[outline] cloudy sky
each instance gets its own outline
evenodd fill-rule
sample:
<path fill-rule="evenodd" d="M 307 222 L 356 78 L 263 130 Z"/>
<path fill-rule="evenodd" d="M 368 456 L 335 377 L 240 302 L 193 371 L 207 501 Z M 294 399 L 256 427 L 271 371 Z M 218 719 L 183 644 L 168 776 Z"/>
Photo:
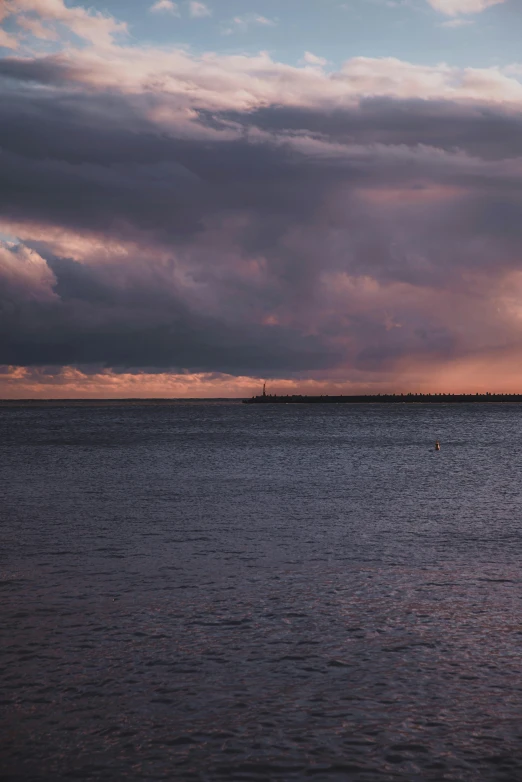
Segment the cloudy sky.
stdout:
<path fill-rule="evenodd" d="M 88 5 L 60 0 L 0 0 L 0 397 L 240 396 L 257 392 L 263 379 L 280 392 L 522 391 L 522 0 L 179 0 L 96 0 Z"/>

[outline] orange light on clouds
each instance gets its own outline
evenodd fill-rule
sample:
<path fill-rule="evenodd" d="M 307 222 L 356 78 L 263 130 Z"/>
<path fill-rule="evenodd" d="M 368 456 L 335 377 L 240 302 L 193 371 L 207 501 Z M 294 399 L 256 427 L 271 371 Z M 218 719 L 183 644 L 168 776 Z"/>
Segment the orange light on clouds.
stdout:
<path fill-rule="evenodd" d="M 475 356 L 457 360 L 435 362 L 420 358 L 416 362 L 409 359 L 398 363 L 392 370 L 373 372 L 357 370 L 337 369 L 327 377 L 267 378 L 267 393 L 317 395 L 399 393 L 418 392 L 477 393 L 522 393 L 522 353 L 507 352 L 500 354 L 494 351 L 490 354 Z M 89 373 L 73 367 L 64 367 L 54 372 L 47 369 L 16 367 L 5 367 L 0 376 L 0 399 L 52 399 L 195 398 L 245 398 L 260 393 L 263 379 L 246 376 L 235 376 L 217 373 L 177 373 L 117 372 L 110 370 Z"/>

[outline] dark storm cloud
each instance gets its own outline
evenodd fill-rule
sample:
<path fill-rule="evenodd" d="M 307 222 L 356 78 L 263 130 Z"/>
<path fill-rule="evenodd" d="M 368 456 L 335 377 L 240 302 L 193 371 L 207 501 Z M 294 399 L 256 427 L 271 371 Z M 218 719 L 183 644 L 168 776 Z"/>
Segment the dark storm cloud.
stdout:
<path fill-rule="evenodd" d="M 165 292 L 160 285 L 143 287 L 137 282 L 119 289 L 110 283 L 106 277 L 73 260 L 49 256 L 47 262 L 55 277 L 53 288 L 57 297 L 37 302 L 30 296 L 6 296 L 6 287 L 0 295 L 0 364 L 37 365 L 93 364 L 118 368 L 165 368 L 179 370 L 190 367 L 192 371 L 250 372 L 255 374 L 268 369 L 275 375 L 314 368 L 326 369 L 336 364 L 341 357 L 338 351 L 327 350 L 317 337 L 305 336 L 291 329 L 274 327 L 266 330 L 254 323 L 240 330 L 218 319 L 191 312 L 173 291 Z"/>
<path fill-rule="evenodd" d="M 328 112 L 273 107 L 242 114 L 200 112 L 200 121 L 192 124 L 194 133 L 201 127 L 215 129 L 215 137 L 183 138 L 160 130 L 145 118 L 147 99 L 136 102 L 116 93 L 38 92 L 23 89 L 17 94 L 0 89 L 0 211 L 16 219 L 39 219 L 105 231 L 120 220 L 157 232 L 175 242 L 201 229 L 201 219 L 230 210 L 251 210 L 258 215 L 260 230 L 252 232 L 265 239 L 292 219 L 308 221 L 317 211 L 326 194 L 338 186 L 416 184 L 416 179 L 471 185 L 478 189 L 490 187 L 501 176 L 456 166 L 422 152 L 406 161 L 393 148 L 403 146 L 415 150 L 420 145 L 451 151 L 460 149 L 489 161 L 517 155 L 522 144 L 522 115 L 499 110 L 417 101 L 366 100 L 351 110 Z M 363 145 L 368 151 L 365 157 L 336 154 L 329 157 L 300 154 L 294 143 L 298 133 L 338 143 Z M 264 129 L 267 137 L 253 142 L 247 133 L 254 128 Z M 372 145 L 381 145 L 378 160 L 372 160 Z M 219 132 L 228 129 L 232 137 L 224 141 Z M 270 222 L 268 232 L 262 224 L 263 218 Z M 233 130 L 225 123 L 234 120 Z"/>
<path fill-rule="evenodd" d="M 382 97 L 361 97 L 352 107 L 336 108 L 321 107 L 317 109 L 273 104 L 254 109 L 249 112 L 199 110 L 201 122 L 214 129 L 223 129 L 224 123 L 232 121 L 245 128 L 253 126 L 272 132 L 306 131 L 344 142 L 395 144 L 423 144 L 449 150 L 464 149 L 485 159 L 501 159 L 522 154 L 522 113 L 512 106 L 469 100 L 461 102 L 437 99 Z M 68 110 L 78 129 L 81 122 L 99 118 L 102 112 L 105 119 L 104 135 L 112 157 L 103 157 L 104 145 L 98 146 L 94 137 L 90 155 L 100 155 L 95 162 L 123 160 L 136 155 L 141 162 L 160 160 L 171 151 L 173 141 L 155 132 L 149 137 L 117 127 L 117 134 L 121 139 L 121 147 L 110 144 L 111 131 L 107 124 L 112 117 L 131 120 L 133 129 L 146 128 L 141 105 L 133 105 L 129 98 L 112 91 L 104 95 L 98 90 L 86 89 L 80 94 L 72 91 L 45 96 L 27 93 L 17 98 L 20 88 L 18 82 L 31 82 L 68 88 L 81 80 L 88 70 L 71 64 L 58 55 L 31 60 L 11 57 L 0 60 L 0 76 L 5 78 L 4 89 L 8 89 L 10 77 L 14 84 L 9 101 L 4 102 L 4 117 L 3 138 L 7 136 L 12 122 L 18 130 L 23 129 L 23 120 L 29 109 L 43 124 L 43 138 L 31 140 L 36 153 L 50 143 L 61 143 L 68 160 L 79 159 L 71 142 L 64 134 L 58 139 L 47 133 L 45 102 L 50 102 L 54 121 L 68 120 Z M 150 94 L 144 102 L 154 106 L 155 96 Z M 89 150 L 82 149 L 83 154 L 90 159 Z M 27 105 L 30 94 L 31 108 Z"/>
<path fill-rule="evenodd" d="M 247 121 L 269 132 L 297 131 L 304 129 L 336 141 L 347 143 L 402 145 L 414 146 L 421 144 L 451 151 L 459 149 L 487 160 L 500 160 L 522 154 L 522 113 L 501 105 L 493 106 L 485 104 L 459 103 L 441 100 L 403 99 L 385 97 L 361 98 L 356 107 L 318 111 L 305 108 L 280 106 L 262 107 L 251 112 L 248 116 L 237 112 L 223 112 L 222 117 L 243 124 Z"/>
<path fill-rule="evenodd" d="M 160 132 L 141 117 L 127 99 L 116 95 L 39 95 L 29 91 L 4 101 L 0 91 L 0 209 L 5 215 L 19 219 L 40 219 L 104 231 L 119 219 L 130 221 L 137 227 L 153 229 L 175 241 L 200 228 L 201 217 L 229 210 L 254 210 L 275 219 L 279 214 L 284 221 L 292 212 L 303 217 L 315 209 L 326 174 L 312 163 L 301 160 L 288 148 L 267 143 L 252 144 L 240 134 L 230 140 L 180 138 Z M 328 178 L 334 181 L 342 176 L 331 166 Z"/>
<path fill-rule="evenodd" d="M 15 82 L 20 81 L 34 82 L 39 84 L 52 85 L 68 84 L 72 81 L 78 81 L 84 73 L 81 68 L 75 68 L 65 63 L 60 56 L 48 56 L 33 60 L 25 58 L 10 57 L 0 60 L 0 75 L 7 79 L 12 78 Z"/>
<path fill-rule="evenodd" d="M 467 349 L 449 312 L 443 327 L 429 308 L 429 292 L 456 291 L 464 294 L 469 272 L 490 275 L 518 268 L 522 220 L 521 177 L 509 161 L 522 153 L 522 114 L 514 109 L 467 103 L 380 98 L 366 99 L 343 109 L 309 109 L 272 105 L 250 111 L 210 110 L 204 104 L 189 116 L 181 98 L 76 86 L 82 72 L 49 57 L 40 63 L 5 58 L 0 66 L 0 216 L 11 223 L 65 228 L 85 236 L 132 243 L 132 249 L 104 260 L 87 254 L 80 263 L 52 252 L 45 238 L 25 242 L 36 254 L 23 256 L 23 265 L 7 250 L 0 270 L 0 363 L 19 365 L 82 364 L 280 375 L 333 368 L 345 362 L 375 371 L 404 357 L 420 354 L 452 357 Z M 163 124 L 155 119 L 157 109 L 168 109 L 174 118 Z M 377 287 L 352 285 L 350 278 L 372 279 Z M 419 289 L 417 304 L 410 288 Z"/>
<path fill-rule="evenodd" d="M 500 148 L 514 154 L 522 136 L 514 132 L 520 125 L 520 116 L 487 116 L 483 131 L 473 125 L 477 117 L 487 113 L 461 107 L 436 104 L 427 108 L 424 102 L 364 101 L 357 110 L 330 113 L 268 108 L 252 113 L 234 114 L 232 138 L 224 140 L 219 134 L 233 115 L 200 112 L 201 121 L 193 124 L 194 133 L 200 126 L 216 128 L 215 136 L 189 139 L 160 131 L 144 118 L 144 108 L 118 94 L 38 93 L 25 91 L 0 102 L 0 211 L 16 220 L 42 220 L 72 227 L 115 232 L 129 226 L 154 231 L 158 241 L 181 243 L 203 230 L 203 221 L 230 213 L 243 213 L 255 216 L 240 236 L 245 252 L 263 251 L 278 256 L 281 238 L 290 224 L 308 224 L 316 219 L 327 196 L 341 186 L 345 190 L 366 186 L 394 186 L 421 187 L 418 180 L 474 187 L 477 193 L 495 186 L 509 187 L 498 172 L 460 166 L 423 150 L 405 160 L 401 151 L 430 143 L 441 149 L 453 150 L 468 136 L 469 153 L 482 146 L 486 160 L 497 157 Z M 301 154 L 294 144 L 302 135 L 364 146 L 367 155 L 328 155 Z M 371 218 L 358 203 L 349 203 L 341 221 L 355 231 Z M 512 215 L 518 214 L 517 192 L 506 193 Z M 251 140 L 247 131 L 259 127 L 268 132 L 266 138 Z M 437 133 L 432 119 L 442 115 Z M 381 145 L 378 153 L 371 150 L 374 144 Z M 472 205 L 472 193 L 463 211 Z"/>

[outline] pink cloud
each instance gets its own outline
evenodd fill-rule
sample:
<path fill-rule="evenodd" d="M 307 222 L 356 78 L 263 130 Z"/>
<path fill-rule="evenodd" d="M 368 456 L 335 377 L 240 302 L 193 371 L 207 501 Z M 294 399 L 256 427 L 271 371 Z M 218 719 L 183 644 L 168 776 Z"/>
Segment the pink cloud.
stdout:
<path fill-rule="evenodd" d="M 19 299 L 31 301 L 51 301 L 56 298 L 52 288 L 55 282 L 54 275 L 44 259 L 36 252 L 23 245 L 0 243 L 0 279 L 4 294 L 7 292 Z"/>
<path fill-rule="evenodd" d="M 0 28 L 0 47 L 14 50 L 18 48 L 19 42 L 17 37 L 13 35 L 9 34 L 4 30 Z"/>
<path fill-rule="evenodd" d="M 115 373 L 109 370 L 98 372 L 85 372 L 73 367 L 64 367 L 59 370 L 0 367 L 0 399 L 99 399 L 233 398 L 244 399 L 259 393 L 262 385 L 259 378 L 210 374 L 140 373 Z M 383 372 L 376 376 L 338 371 L 328 378 L 268 379 L 267 391 L 274 394 L 361 394 L 427 392 L 477 393 L 520 393 L 519 367 L 522 354 L 519 350 L 492 353 L 451 361 L 437 362 L 420 360 L 404 361 L 391 372 Z"/>
<path fill-rule="evenodd" d="M 194 18 L 199 18 L 211 16 L 212 12 L 210 8 L 206 3 L 195 0 L 190 0 L 189 5 L 189 11 L 190 15 Z"/>
<path fill-rule="evenodd" d="M 4 16 L 12 15 L 16 17 L 19 23 L 39 38 L 50 37 L 56 33 L 51 28 L 38 23 L 40 19 L 50 24 L 59 23 L 79 37 L 100 48 L 107 48 L 111 46 L 115 35 L 128 33 L 126 23 L 116 21 L 113 17 L 79 6 L 70 7 L 66 6 L 63 0 L 9 0 L 4 9 Z M 25 16 L 25 14 L 34 14 L 35 17 Z"/>
<path fill-rule="evenodd" d="M 507 0 L 428 0 L 429 4 L 436 10 L 444 14 L 451 16 L 456 16 L 460 14 L 471 14 L 480 13 L 484 11 L 488 8 L 505 2 Z"/>
<path fill-rule="evenodd" d="M 30 16 L 19 15 L 16 20 L 19 27 L 36 37 L 43 40 L 58 40 L 59 37 L 57 31 L 50 27 L 43 24 L 38 18 Z"/>
<path fill-rule="evenodd" d="M 125 29 L 115 20 L 57 0 L 16 0 L 16 10 L 36 35 L 45 29 L 80 35 L 88 44 L 76 49 L 70 42 L 52 57 L 11 57 L 0 60 L 0 78 L 17 79 L 19 88 L 0 101 L 1 231 L 20 240 L 0 249 L 0 293 L 10 304 L 0 309 L 2 331 L 7 335 L 0 361 L 13 367 L 0 379 L 0 395 L 115 396 L 245 396 L 257 390 L 260 378 L 269 378 L 275 391 L 304 392 L 448 390 L 482 390 L 492 361 L 508 391 L 515 378 L 508 365 L 521 354 L 521 279 L 522 86 L 518 67 L 480 69 L 417 65 L 390 58 L 353 58 L 331 73 L 312 55 L 301 68 L 277 62 L 267 54 L 224 56 L 116 44 L 115 35 Z"/>

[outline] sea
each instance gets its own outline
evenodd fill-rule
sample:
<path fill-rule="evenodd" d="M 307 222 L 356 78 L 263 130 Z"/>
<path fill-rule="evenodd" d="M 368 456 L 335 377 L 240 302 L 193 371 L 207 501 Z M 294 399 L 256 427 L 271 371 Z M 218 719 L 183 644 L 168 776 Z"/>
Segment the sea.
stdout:
<path fill-rule="evenodd" d="M 522 780 L 522 405 L 244 405 L 235 400 L 134 402 L 0 405 L 0 779 L 10 782 L 72 780 L 337 781 Z"/>

